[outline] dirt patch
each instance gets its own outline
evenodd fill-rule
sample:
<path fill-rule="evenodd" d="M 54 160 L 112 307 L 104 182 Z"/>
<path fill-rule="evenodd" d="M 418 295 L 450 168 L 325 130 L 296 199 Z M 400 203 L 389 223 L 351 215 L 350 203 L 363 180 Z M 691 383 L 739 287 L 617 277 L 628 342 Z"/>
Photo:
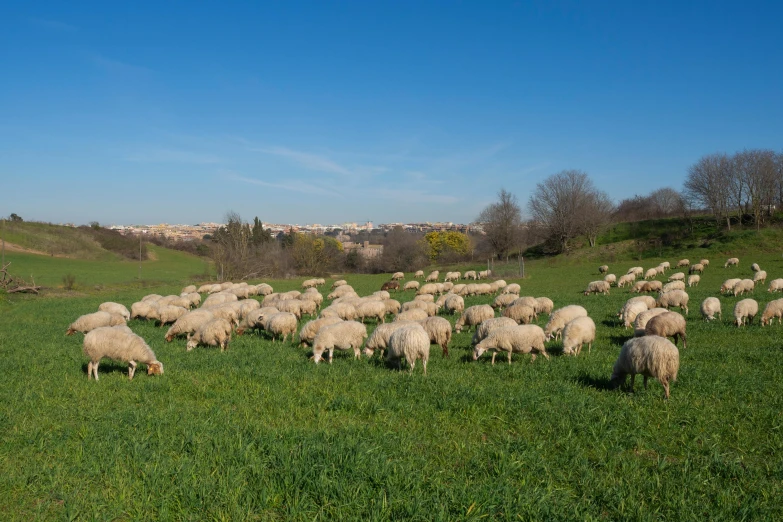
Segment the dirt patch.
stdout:
<path fill-rule="evenodd" d="M 70 258 L 70 256 L 62 254 L 52 254 L 33 249 L 23 247 L 6 241 L 5 246 L 6 251 L 32 254 L 46 256 L 62 258 Z"/>
<path fill-rule="evenodd" d="M 158 257 L 156 253 L 148 249 L 147 252 L 147 260 L 152 261 L 157 261 L 158 259 Z"/>

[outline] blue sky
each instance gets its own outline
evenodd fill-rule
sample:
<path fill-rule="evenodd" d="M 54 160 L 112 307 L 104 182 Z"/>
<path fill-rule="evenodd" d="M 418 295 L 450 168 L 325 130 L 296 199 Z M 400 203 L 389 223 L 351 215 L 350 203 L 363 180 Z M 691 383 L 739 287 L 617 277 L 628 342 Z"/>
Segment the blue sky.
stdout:
<path fill-rule="evenodd" d="M 680 189 L 688 166 L 707 153 L 755 148 L 781 149 L 783 136 L 783 41 L 780 37 L 782 2 L 426 2 L 422 1 L 370 2 L 101 2 L 13 2 L 2 5 L 0 26 L 0 216 L 14 212 L 29 220 L 84 223 L 191 223 L 222 220 L 228 210 L 278 223 L 338 223 L 348 221 L 471 221 L 503 186 L 525 203 L 538 181 L 564 169 L 582 169 L 615 200 L 667 186 Z"/>

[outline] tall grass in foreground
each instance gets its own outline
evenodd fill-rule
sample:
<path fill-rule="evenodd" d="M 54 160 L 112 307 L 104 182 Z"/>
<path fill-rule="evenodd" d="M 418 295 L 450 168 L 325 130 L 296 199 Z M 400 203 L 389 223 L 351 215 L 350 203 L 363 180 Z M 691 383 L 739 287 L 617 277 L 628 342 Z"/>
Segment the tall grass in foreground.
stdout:
<path fill-rule="evenodd" d="M 698 287 L 690 289 L 689 348 L 681 352 L 681 370 L 668 403 L 657 381 L 644 390 L 639 379 L 635 394 L 608 389 L 608 378 L 621 344 L 629 336 L 614 316 L 629 295 L 614 288 L 610 296 L 582 296 L 585 283 L 598 277 L 595 265 L 531 263 L 522 285 L 524 295 L 551 296 L 557 307 L 573 303 L 585 306 L 599 329 L 592 353 L 573 358 L 560 356 L 559 343 L 550 343 L 551 361 L 515 355 L 512 365 L 470 361 L 470 333 L 455 334 L 448 360 L 433 346 L 428 377 L 390 369 L 382 362 L 337 353 L 333 364 L 312 364 L 309 351 L 251 334 L 235 338 L 227 352 L 203 348 L 187 353 L 184 340 L 164 343 L 165 329 L 134 320 L 129 325 L 147 340 L 166 368 L 163 377 L 148 377 L 140 371 L 130 383 L 125 365 L 102 362 L 99 382 L 87 380 L 80 335 L 64 337 L 67 324 L 109 298 L 129 305 L 147 292 L 171 293 L 182 285 L 120 291 L 66 299 L 12 299 L 0 312 L 0 511 L 6 519 L 310 520 L 315 519 L 390 520 L 534 519 L 539 520 L 774 520 L 782 518 L 783 471 L 781 326 L 736 328 L 729 325 L 734 298 L 722 297 L 723 322 L 703 323 L 697 305 L 732 274 L 750 275 L 745 258 L 740 269 L 722 269 L 723 259 L 713 258 Z M 361 295 L 378 289 L 385 276 L 347 276 Z M 783 263 L 773 254 L 753 256 L 774 278 L 783 275 Z M 300 280 L 271 282 L 277 291 L 297 288 Z M 626 261 L 610 268 L 619 275 L 633 264 Z M 761 307 L 775 296 L 756 290 Z M 489 298 L 468 298 L 467 305 L 489 302 Z"/>

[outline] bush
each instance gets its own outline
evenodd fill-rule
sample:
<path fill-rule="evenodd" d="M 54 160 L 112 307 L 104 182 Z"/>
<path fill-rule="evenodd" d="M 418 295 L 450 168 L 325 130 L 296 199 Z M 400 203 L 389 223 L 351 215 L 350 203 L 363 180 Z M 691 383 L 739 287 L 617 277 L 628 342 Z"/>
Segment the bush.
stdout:
<path fill-rule="evenodd" d="M 76 276 L 70 273 L 67 274 L 62 277 L 63 288 L 67 290 L 73 290 L 76 285 Z"/>

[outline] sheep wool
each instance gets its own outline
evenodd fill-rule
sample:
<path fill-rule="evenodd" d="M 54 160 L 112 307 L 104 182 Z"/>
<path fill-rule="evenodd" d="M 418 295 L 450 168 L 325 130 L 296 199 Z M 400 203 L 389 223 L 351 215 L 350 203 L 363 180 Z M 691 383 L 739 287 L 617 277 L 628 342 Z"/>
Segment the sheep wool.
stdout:
<path fill-rule="evenodd" d="M 658 271 L 654 268 L 649 268 L 645 273 L 644 278 L 647 279 L 651 279 L 655 278 L 658 274 Z"/>
<path fill-rule="evenodd" d="M 584 290 L 584 295 L 588 295 L 598 293 L 609 295 L 610 288 L 610 284 L 605 281 L 602 280 L 598 281 L 593 281 L 589 283 L 585 291 Z"/>
<path fill-rule="evenodd" d="M 130 313 L 128 309 L 123 305 L 118 303 L 112 302 L 105 302 L 98 306 L 98 311 L 103 311 L 119 315 L 123 317 L 126 321 L 130 320 Z"/>
<path fill-rule="evenodd" d="M 443 357 L 447 357 L 449 355 L 448 346 L 452 336 L 452 330 L 451 323 L 446 319 L 439 317 L 429 317 L 419 322 L 430 337 L 430 342 L 439 346 L 442 350 Z"/>
<path fill-rule="evenodd" d="M 687 348 L 686 323 L 685 319 L 678 312 L 667 312 L 657 315 L 649 320 L 645 327 L 645 335 L 650 336 L 658 336 L 667 338 L 672 336 L 675 347 L 679 338 L 681 338 L 683 343 L 683 349 Z"/>
<path fill-rule="evenodd" d="M 755 287 L 755 283 L 750 279 L 743 279 L 736 283 L 732 289 L 732 292 L 735 297 L 742 294 L 747 293 L 753 292 Z"/>
<path fill-rule="evenodd" d="M 673 281 L 664 285 L 662 289 L 663 293 L 673 290 L 685 290 L 686 286 L 683 281 Z M 698 276 L 690 276 L 689 279 L 693 277 L 700 277 Z"/>
<path fill-rule="evenodd" d="M 423 278 L 424 276 L 424 272 L 421 270 L 417 270 L 414 275 L 415 278 Z"/>
<path fill-rule="evenodd" d="M 537 314 L 550 314 L 554 307 L 554 303 L 550 298 L 546 297 L 537 297 L 536 300 L 536 306 L 533 307 Z"/>
<path fill-rule="evenodd" d="M 607 273 L 609 269 L 608 265 L 600 265 L 598 269 L 599 273 L 603 274 Z"/>
<path fill-rule="evenodd" d="M 775 279 L 770 282 L 770 284 L 768 288 L 768 292 L 770 292 L 783 291 L 783 279 Z"/>
<path fill-rule="evenodd" d="M 757 283 L 762 283 L 762 284 L 766 282 L 767 274 L 767 272 L 763 270 L 758 270 L 754 275 L 753 280 L 754 284 Z"/>
<path fill-rule="evenodd" d="M 99 327 L 108 327 L 120 325 L 125 325 L 125 320 L 121 315 L 103 311 L 99 311 L 90 314 L 86 314 L 81 316 L 71 323 L 66 331 L 66 335 L 72 335 L 76 332 L 87 333 Z"/>
<path fill-rule="evenodd" d="M 662 294 L 658 298 L 656 305 L 659 307 L 668 309 L 674 307 L 678 307 L 684 311 L 687 316 L 688 312 L 688 306 L 689 296 L 684 290 L 673 290 Z"/>
<path fill-rule="evenodd" d="M 515 294 L 518 296 L 520 292 L 521 288 L 519 284 L 513 283 L 506 286 L 502 289 L 502 293 L 505 294 Z"/>
<path fill-rule="evenodd" d="M 98 381 L 98 367 L 101 359 L 105 357 L 115 360 L 128 362 L 129 366 L 128 373 L 132 381 L 138 363 L 147 364 L 147 375 L 163 375 L 163 364 L 157 360 L 155 355 L 143 339 L 122 326 L 118 327 L 111 327 L 107 326 L 94 329 L 85 335 L 83 345 L 83 353 L 91 360 L 88 364 L 88 379 L 92 376 Z"/>
<path fill-rule="evenodd" d="M 320 361 L 325 350 L 328 351 L 328 360 L 331 365 L 334 349 L 345 350 L 353 349 L 355 358 L 360 358 L 360 351 L 362 344 L 367 337 L 366 327 L 362 323 L 354 321 L 345 321 L 322 327 L 313 340 L 313 359 L 317 365 Z"/>
<path fill-rule="evenodd" d="M 407 291 L 408 290 L 418 290 L 421 284 L 417 281 L 408 281 L 410 282 L 406 282 L 403 288 L 403 290 Z"/>
<path fill-rule="evenodd" d="M 596 327 L 594 321 L 589 317 L 578 317 L 565 325 L 562 335 L 563 339 L 563 354 L 579 355 L 584 344 L 588 344 L 588 352 L 590 352 L 592 344 L 595 340 L 596 332 Z"/>
<path fill-rule="evenodd" d="M 734 286 L 741 281 L 741 279 L 735 278 L 731 278 L 724 281 L 720 288 L 720 293 L 729 293 L 733 292 Z"/>
<path fill-rule="evenodd" d="M 560 338 L 561 331 L 568 322 L 579 317 L 588 316 L 587 310 L 583 307 L 578 305 L 568 305 L 551 313 L 548 321 L 544 329 L 544 332 L 547 340 L 551 340 L 553 337 Z"/>
<path fill-rule="evenodd" d="M 531 353 L 531 362 L 535 361 L 537 354 L 542 354 L 546 359 L 550 359 L 544 347 L 545 337 L 544 331 L 538 325 L 522 325 L 493 329 L 487 337 L 476 345 L 474 349 L 473 360 L 477 360 L 486 350 L 493 350 L 492 362 L 494 366 L 495 357 L 498 351 L 507 352 L 508 364 L 511 364 L 511 353 Z"/>
<path fill-rule="evenodd" d="M 685 274 L 682 272 L 679 272 L 672 274 L 668 279 L 669 282 L 674 281 L 684 281 L 685 279 Z"/>
<path fill-rule="evenodd" d="M 401 280 L 405 277 L 403 272 L 396 272 L 392 275 L 391 279 L 394 280 Z"/>
<path fill-rule="evenodd" d="M 645 328 L 650 319 L 654 317 L 663 313 L 668 312 L 668 310 L 664 308 L 653 308 L 646 311 L 639 313 L 634 321 L 634 335 L 638 337 L 645 335 Z"/>
<path fill-rule="evenodd" d="M 747 317 L 748 320 L 748 324 L 752 324 L 753 319 L 758 313 L 758 303 L 752 299 L 743 299 L 735 304 L 733 312 L 735 319 L 735 323 L 737 327 L 744 325 Z"/>
<path fill-rule="evenodd" d="M 333 316 L 332 317 L 328 317 L 316 319 L 309 321 L 302 327 L 299 333 L 300 346 L 311 345 L 320 329 L 326 326 L 338 323 L 343 321 L 339 317 Z"/>
<path fill-rule="evenodd" d="M 667 339 L 659 336 L 652 335 L 630 339 L 624 344 L 614 365 L 611 380 L 616 388 L 625 383 L 627 375 L 631 374 L 630 391 L 633 391 L 636 373 L 644 376 L 644 385 L 646 390 L 649 377 L 657 379 L 664 388 L 666 400 L 670 397 L 669 383 L 676 381 L 679 365 L 679 352 L 676 346 Z"/>
<path fill-rule="evenodd" d="M 407 325 L 416 324 L 411 321 L 397 321 L 383 324 L 377 326 L 370 335 L 365 344 L 365 348 L 363 352 L 368 358 L 373 356 L 374 352 L 376 349 L 380 350 L 380 356 L 383 357 L 384 351 L 388 346 L 388 342 L 391 335 L 394 331 Z"/>
<path fill-rule="evenodd" d="M 411 324 L 397 330 L 389 337 L 388 349 L 386 357 L 387 361 L 397 361 L 399 368 L 402 357 L 404 357 L 409 366 L 411 375 L 413 373 L 416 361 L 421 358 L 422 362 L 424 376 L 427 372 L 427 364 L 429 357 L 430 341 L 430 337 L 425 330 L 420 324 Z"/>
<path fill-rule="evenodd" d="M 534 309 L 529 306 L 522 304 L 515 304 L 502 311 L 502 316 L 513 320 L 518 324 L 528 324 L 534 321 L 536 314 Z"/>
<path fill-rule="evenodd" d="M 280 310 L 275 307 L 262 307 L 251 311 L 243 318 L 237 327 L 236 331 L 237 335 L 243 335 L 247 330 L 258 329 L 263 329 L 264 322 L 268 316 L 276 313 L 280 313 Z"/>
<path fill-rule="evenodd" d="M 323 309 L 319 315 L 321 317 L 336 316 L 346 321 L 356 319 L 356 310 L 354 306 L 344 303 L 335 303 Z"/>
<path fill-rule="evenodd" d="M 203 309 L 199 309 L 188 312 L 176 320 L 167 332 L 165 338 L 167 342 L 171 342 L 175 336 L 191 334 L 203 324 L 214 318 L 214 316 L 211 311 Z"/>
<path fill-rule="evenodd" d="M 468 331 L 472 326 L 476 326 L 483 321 L 494 317 L 494 311 L 490 305 L 475 305 L 466 309 L 455 324 L 455 330 L 458 334 L 462 331 L 463 327 L 467 327 Z"/>
<path fill-rule="evenodd" d="M 696 274 L 688 276 L 688 287 L 692 287 L 698 285 L 700 281 L 700 275 Z"/>
<path fill-rule="evenodd" d="M 499 328 L 517 326 L 518 323 L 513 319 L 506 317 L 501 317 L 497 318 L 492 318 L 481 322 L 475 330 L 472 340 L 472 345 L 474 346 L 486 338 L 492 330 Z"/>
<path fill-rule="evenodd" d="M 704 320 L 713 320 L 716 313 L 722 320 L 721 311 L 721 305 L 720 300 L 715 297 L 708 297 L 702 301 L 700 307 L 700 311 Z"/>
<path fill-rule="evenodd" d="M 771 323 L 774 319 L 774 318 L 778 318 L 780 325 L 783 321 L 783 299 L 778 299 L 767 303 L 761 318 L 761 325 L 764 326 Z"/>
<path fill-rule="evenodd" d="M 511 305 L 518 297 L 514 294 L 500 294 L 494 299 L 491 305 L 493 309 L 502 309 L 507 307 Z"/>
<path fill-rule="evenodd" d="M 290 335 L 292 340 L 297 328 L 297 319 L 295 315 L 290 312 L 281 312 L 267 316 L 264 322 L 264 330 L 268 332 L 272 335 L 273 341 L 278 337 L 282 337 L 282 341 L 285 342 L 287 337 Z"/>
<path fill-rule="evenodd" d="M 464 300 L 461 296 L 453 294 L 447 295 L 443 306 L 446 311 L 452 314 L 460 313 L 461 314 L 464 310 Z"/>
<path fill-rule="evenodd" d="M 382 301 L 368 301 L 362 303 L 355 307 L 357 316 L 357 317 L 363 324 L 364 318 L 372 318 L 381 323 L 385 322 L 386 307 Z M 434 306 L 434 303 L 423 303 L 426 304 L 430 304 Z"/>
<path fill-rule="evenodd" d="M 739 264 L 739 259 L 737 258 L 729 258 L 724 265 L 724 269 L 730 266 L 738 266 Z"/>
<path fill-rule="evenodd" d="M 429 317 L 428 313 L 424 310 L 418 308 L 414 308 L 400 313 L 396 316 L 394 320 L 395 322 L 402 321 L 407 321 L 416 322 L 425 319 Z"/>
<path fill-rule="evenodd" d="M 615 274 L 606 274 L 604 277 L 604 281 L 610 284 L 610 285 L 618 283 L 617 282 L 617 278 Z"/>

